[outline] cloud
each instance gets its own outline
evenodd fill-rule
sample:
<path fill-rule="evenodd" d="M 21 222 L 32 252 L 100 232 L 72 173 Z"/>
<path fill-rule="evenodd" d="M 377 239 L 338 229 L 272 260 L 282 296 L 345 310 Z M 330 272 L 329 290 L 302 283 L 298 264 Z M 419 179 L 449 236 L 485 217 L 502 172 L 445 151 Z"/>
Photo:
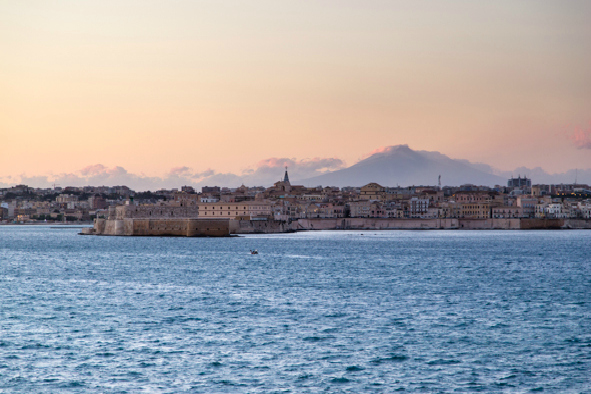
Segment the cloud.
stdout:
<path fill-rule="evenodd" d="M 223 186 L 236 187 L 241 185 L 256 186 L 269 186 L 278 181 L 283 179 L 285 167 L 288 167 L 288 171 L 291 183 L 295 184 L 298 180 L 320 175 L 327 172 L 339 169 L 344 167 L 345 163 L 341 160 L 337 158 L 314 158 L 310 159 L 278 158 L 273 157 L 260 161 L 253 166 L 245 169 L 239 174 L 227 173 L 216 173 L 212 170 L 208 170 L 199 174 L 200 178 L 196 186 Z"/>
<path fill-rule="evenodd" d="M 55 184 L 62 187 L 71 186 L 108 186 L 125 185 L 136 191 L 167 189 L 190 185 L 198 188 L 202 186 L 221 186 L 236 187 L 242 184 L 250 186 L 269 186 L 283 178 L 285 165 L 289 170 L 290 178 L 292 182 L 341 168 L 346 164 L 338 158 L 315 158 L 309 159 L 269 158 L 259 162 L 237 174 L 231 173 L 218 173 L 210 168 L 201 171 L 197 171 L 187 166 L 181 166 L 172 168 L 162 176 L 149 176 L 131 173 L 121 166 L 109 167 L 102 164 L 90 165 L 72 173 L 66 173 L 30 176 L 23 174 L 19 177 L 5 177 L 0 180 L 0 186 L 8 187 L 18 183 L 22 183 L 34 187 L 48 188 Z"/>
<path fill-rule="evenodd" d="M 211 169 L 207 169 L 202 172 L 193 174 L 193 177 L 196 178 L 204 178 L 212 176 L 215 174 L 215 171 Z"/>
<path fill-rule="evenodd" d="M 271 169 L 274 171 L 286 167 L 290 168 L 296 171 L 325 171 L 334 170 L 342 168 L 345 164 L 341 159 L 335 158 L 316 158 L 299 160 L 284 158 L 271 158 L 258 162 L 256 171 Z"/>
<path fill-rule="evenodd" d="M 9 187 L 18 184 L 24 184 L 34 187 L 48 188 L 55 184 L 62 187 L 71 186 L 108 186 L 125 185 L 136 191 L 154 190 L 179 188 L 185 185 L 194 186 L 198 191 L 201 186 L 218 186 L 237 187 L 243 184 L 250 186 L 269 186 L 282 179 L 287 165 L 291 184 L 297 184 L 301 180 L 309 179 L 345 167 L 345 163 L 339 158 L 320 158 L 302 159 L 273 157 L 261 161 L 237 173 L 219 173 L 210 168 L 200 171 L 187 166 L 173 167 L 161 176 L 149 176 L 131 173 L 121 166 L 109 167 L 102 164 L 90 165 L 72 173 L 68 173 L 28 176 L 24 174 L 17 176 L 0 176 L 0 187 Z M 574 182 L 575 178 L 580 183 L 591 184 L 591 169 L 570 170 L 560 174 L 550 174 L 541 168 L 518 168 L 513 171 L 501 171 L 481 163 L 476 164 L 461 160 L 464 164 L 473 166 L 490 173 L 506 177 L 518 174 L 529 176 L 535 183 L 553 183 Z M 582 149 L 591 149 L 591 130 L 581 130 L 571 133 L 572 139 Z M 371 157 L 390 154 L 398 150 L 410 150 L 407 145 L 381 147 L 369 154 Z M 426 152 L 435 155 L 442 155 L 437 152 Z"/>
<path fill-rule="evenodd" d="M 398 144 L 400 145 L 387 146 L 383 146 L 376 149 L 362 156 L 362 160 L 365 159 L 372 157 L 377 157 L 388 156 L 388 155 L 397 151 L 404 151 L 404 150 L 408 151 L 410 150 L 409 145 L 405 144 Z"/>
<path fill-rule="evenodd" d="M 104 165 L 100 164 L 99 164 L 88 166 L 79 171 L 81 174 L 85 176 L 93 176 L 103 174 L 107 169 Z"/>
<path fill-rule="evenodd" d="M 169 175 L 174 176 L 190 175 L 190 168 L 185 166 L 181 167 L 177 167 L 173 168 L 169 171 Z"/>
<path fill-rule="evenodd" d="M 194 181 L 204 178 L 209 177 L 215 174 L 215 171 L 211 169 L 208 169 L 201 172 L 195 172 L 192 168 L 185 166 L 180 167 L 176 167 L 171 169 L 168 173 L 166 177 L 169 178 L 183 178 L 190 179 Z"/>
<path fill-rule="evenodd" d="M 579 149 L 591 149 L 591 123 L 589 128 L 585 130 L 581 127 L 576 127 L 574 131 L 569 133 L 568 131 L 566 134 L 568 139 L 572 141 L 575 146 Z"/>
<path fill-rule="evenodd" d="M 140 190 L 161 189 L 166 182 L 168 178 L 143 176 L 129 173 L 125 168 L 118 166 L 109 168 L 101 164 L 95 164 L 81 169 L 75 172 L 35 176 L 27 176 L 25 173 L 20 176 L 19 182 L 34 187 L 48 188 L 54 185 L 63 187 L 70 186 L 85 186 L 89 185 L 98 186 L 107 186 L 126 185 L 134 189 Z"/>
<path fill-rule="evenodd" d="M 325 173 L 343 168 L 345 164 L 341 159 L 335 158 L 316 158 L 297 160 L 299 159 L 281 158 L 269 158 L 258 162 L 253 168 L 246 169 L 242 173 L 242 179 L 252 185 L 268 185 L 283 179 L 285 168 L 287 166 L 290 179 L 292 183 L 296 182 L 300 179 L 304 179 L 324 174 Z"/>

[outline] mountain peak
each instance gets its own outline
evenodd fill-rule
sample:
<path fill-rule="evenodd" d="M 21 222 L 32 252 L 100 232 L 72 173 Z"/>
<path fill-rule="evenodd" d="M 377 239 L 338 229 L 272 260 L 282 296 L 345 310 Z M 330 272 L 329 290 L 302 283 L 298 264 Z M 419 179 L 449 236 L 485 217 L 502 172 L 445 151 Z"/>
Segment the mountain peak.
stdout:
<path fill-rule="evenodd" d="M 400 144 L 398 145 L 384 146 L 374 150 L 367 156 L 370 157 L 376 155 L 384 154 L 388 154 L 396 152 L 408 151 L 412 151 L 408 145 L 409 144 Z"/>
<path fill-rule="evenodd" d="M 398 144 L 400 145 L 384 146 L 379 148 L 371 152 L 365 156 L 365 160 L 377 158 L 382 157 L 386 157 L 398 154 L 408 154 L 416 152 L 410 148 L 407 144 Z"/>
<path fill-rule="evenodd" d="M 478 166 L 466 161 L 455 160 L 437 151 L 415 151 L 406 144 L 379 147 L 356 164 L 350 167 L 312 178 L 306 181 L 327 185 L 341 186 L 354 185 L 360 186 L 372 182 L 377 182 L 384 186 L 405 185 L 432 185 L 436 183 L 440 174 L 447 185 L 459 185 L 467 183 L 486 185 L 504 184 L 504 179 L 482 170 Z"/>

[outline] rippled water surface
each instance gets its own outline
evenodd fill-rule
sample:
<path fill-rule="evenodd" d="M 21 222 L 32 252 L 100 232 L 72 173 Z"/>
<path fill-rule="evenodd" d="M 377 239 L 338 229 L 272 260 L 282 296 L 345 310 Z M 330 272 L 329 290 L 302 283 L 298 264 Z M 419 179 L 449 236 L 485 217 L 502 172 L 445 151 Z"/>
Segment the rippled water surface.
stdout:
<path fill-rule="evenodd" d="M 320 232 L 218 239 L 192 238 L 89 237 L 76 235 L 79 229 L 0 226 L 0 392 L 47 393 L 209 393 L 424 392 L 591 393 L 591 231 L 434 231 Z M 259 249 L 259 255 L 249 255 L 249 249 Z"/>

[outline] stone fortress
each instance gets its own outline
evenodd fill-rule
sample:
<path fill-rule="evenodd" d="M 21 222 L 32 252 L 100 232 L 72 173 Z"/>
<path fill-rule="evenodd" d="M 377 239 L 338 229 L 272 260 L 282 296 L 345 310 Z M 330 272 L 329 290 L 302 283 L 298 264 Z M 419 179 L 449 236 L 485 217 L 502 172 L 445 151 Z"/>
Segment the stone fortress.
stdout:
<path fill-rule="evenodd" d="M 151 207 L 127 205 L 116 207 L 110 207 L 108 217 L 95 219 L 94 227 L 90 229 L 84 229 L 83 234 L 101 235 L 154 236 L 184 236 L 188 237 L 199 236 L 226 236 L 230 235 L 229 220 L 218 219 L 198 220 L 198 206 L 160 207 Z"/>
<path fill-rule="evenodd" d="M 259 202 L 254 203 L 244 202 L 237 204 L 225 204 L 209 203 L 207 207 L 203 207 L 204 204 L 186 203 L 181 202 L 177 207 L 163 204 L 148 206 L 138 206 L 130 204 L 109 208 L 107 218 L 95 219 L 93 228 L 83 229 L 82 234 L 87 235 L 145 236 L 219 237 L 228 236 L 233 234 L 286 232 L 291 230 L 290 226 L 286 223 L 272 219 L 270 208 Z M 264 212 L 268 211 L 268 216 L 248 216 L 249 212 Z"/>

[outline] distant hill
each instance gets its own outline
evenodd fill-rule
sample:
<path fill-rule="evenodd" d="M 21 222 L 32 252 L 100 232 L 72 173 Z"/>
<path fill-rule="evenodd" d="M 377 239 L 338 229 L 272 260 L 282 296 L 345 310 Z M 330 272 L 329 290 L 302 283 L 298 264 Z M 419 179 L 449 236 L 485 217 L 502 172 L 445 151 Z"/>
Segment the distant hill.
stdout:
<path fill-rule="evenodd" d="M 471 163 L 465 160 L 454 160 L 439 152 L 419 151 L 412 150 L 406 144 L 387 147 L 350 167 L 314 177 L 300 180 L 294 179 L 293 184 L 302 184 L 306 186 L 324 185 L 329 186 L 362 186 L 373 181 L 384 186 L 436 185 L 438 181 L 438 176 L 441 175 L 442 185 L 459 185 L 469 183 L 479 185 L 506 185 L 507 179 L 493 174 L 491 167 Z"/>

